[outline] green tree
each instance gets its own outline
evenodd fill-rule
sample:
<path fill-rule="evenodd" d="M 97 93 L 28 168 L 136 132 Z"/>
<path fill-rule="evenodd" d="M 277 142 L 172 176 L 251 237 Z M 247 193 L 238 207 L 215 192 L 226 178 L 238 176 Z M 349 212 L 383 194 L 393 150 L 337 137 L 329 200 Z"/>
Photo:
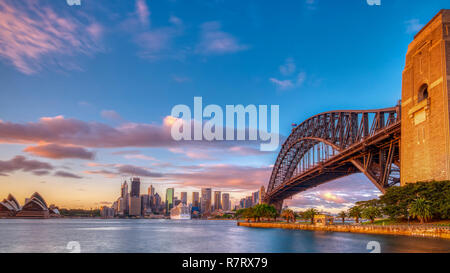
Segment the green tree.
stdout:
<path fill-rule="evenodd" d="M 345 211 L 341 211 L 340 213 L 339 211 L 338 217 L 342 219 L 342 222 L 344 225 L 345 221 L 346 216 L 347 218 L 347 213 Z"/>
<path fill-rule="evenodd" d="M 425 199 L 421 197 L 416 199 L 415 199 L 410 205 L 409 211 L 412 217 L 414 217 L 418 218 L 421 224 L 422 224 L 432 218 L 432 211 L 431 207 L 430 202 Z"/>
<path fill-rule="evenodd" d="M 353 218 L 354 218 L 356 223 L 359 223 L 359 219 L 362 218 L 362 207 L 360 206 L 353 206 L 353 207 L 349 209 L 349 211 L 348 215 Z"/>
<path fill-rule="evenodd" d="M 376 206 L 368 206 L 362 209 L 362 217 L 366 219 L 370 220 L 371 223 L 374 223 L 375 218 L 382 216 L 382 213 L 380 209 Z"/>
<path fill-rule="evenodd" d="M 318 214 L 319 214 L 318 210 L 314 208 L 311 208 L 307 210 L 303 213 L 305 219 L 310 219 L 312 225 L 314 222 L 314 217 Z"/>

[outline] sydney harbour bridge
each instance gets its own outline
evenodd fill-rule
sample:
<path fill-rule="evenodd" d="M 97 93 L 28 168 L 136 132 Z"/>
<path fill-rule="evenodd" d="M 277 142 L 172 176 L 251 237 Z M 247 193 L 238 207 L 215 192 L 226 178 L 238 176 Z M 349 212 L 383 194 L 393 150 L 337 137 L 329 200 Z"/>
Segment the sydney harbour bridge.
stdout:
<path fill-rule="evenodd" d="M 392 108 L 373 110 L 365 110 L 333 111 L 323 113 L 313 116 L 294 128 L 282 147 L 274 166 L 265 197 L 266 202 L 273 204 L 280 209 L 283 200 L 297 193 L 335 179 L 359 172 L 363 172 L 381 192 L 400 181 L 399 149 L 400 129 L 400 105 Z"/>

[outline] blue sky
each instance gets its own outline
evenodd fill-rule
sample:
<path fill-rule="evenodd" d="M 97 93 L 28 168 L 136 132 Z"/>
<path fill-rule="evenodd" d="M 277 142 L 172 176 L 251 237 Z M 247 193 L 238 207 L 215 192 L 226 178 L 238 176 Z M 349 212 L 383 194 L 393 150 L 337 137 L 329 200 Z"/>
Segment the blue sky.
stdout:
<path fill-rule="evenodd" d="M 143 143 L 130 136 L 122 143 L 107 141 L 111 129 L 129 130 L 135 133 L 159 131 L 174 105 L 183 104 L 192 106 L 194 96 L 202 96 L 204 104 L 280 105 L 280 133 L 287 136 L 293 123 L 298 123 L 319 112 L 340 109 L 370 109 L 394 106 L 401 97 L 401 78 L 407 47 L 417 31 L 448 3 L 444 1 L 421 1 L 381 0 L 381 6 L 370 6 L 363 0 L 340 1 L 310 0 L 286 1 L 191 1 L 169 0 L 103 1 L 81 0 L 81 6 L 68 6 L 65 1 L 6 1 L 0 3 L 0 126 L 0 166 L 7 166 L 0 170 L 0 196 L 11 192 L 21 199 L 38 191 L 58 205 L 73 207 L 94 207 L 117 198 L 122 177 L 129 175 L 126 166 L 144 171 L 142 191 L 150 184 L 156 184 L 161 194 L 167 186 L 175 186 L 177 192 L 198 190 L 200 186 L 210 185 L 219 190 L 232 192 L 234 201 L 266 184 L 278 151 L 271 153 L 257 153 L 245 147 L 199 146 L 172 147 L 160 139 Z M 352 176 L 294 197 L 288 204 L 300 207 L 314 206 L 331 211 L 341 209 L 358 200 L 372 198 L 379 193 L 363 176 Z M 13 163 L 34 165 L 39 162 L 51 165 L 41 168 L 10 167 Z M 17 156 L 24 156 L 24 160 L 13 160 Z"/>

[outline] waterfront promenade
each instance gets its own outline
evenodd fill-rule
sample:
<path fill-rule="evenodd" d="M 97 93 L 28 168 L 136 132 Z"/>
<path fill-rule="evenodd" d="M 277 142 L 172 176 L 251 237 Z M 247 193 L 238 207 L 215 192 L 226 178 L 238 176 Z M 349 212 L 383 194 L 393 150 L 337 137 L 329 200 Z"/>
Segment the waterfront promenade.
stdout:
<path fill-rule="evenodd" d="M 237 222 L 238 227 L 239 226 L 258 228 L 273 228 L 292 229 L 305 230 L 320 231 L 339 232 L 362 233 L 372 234 L 395 235 L 417 236 L 422 237 L 429 237 L 450 239 L 450 227 L 444 227 L 425 225 L 387 225 L 387 226 L 371 225 L 322 225 L 324 226 L 298 223 L 269 223 L 247 222 Z"/>

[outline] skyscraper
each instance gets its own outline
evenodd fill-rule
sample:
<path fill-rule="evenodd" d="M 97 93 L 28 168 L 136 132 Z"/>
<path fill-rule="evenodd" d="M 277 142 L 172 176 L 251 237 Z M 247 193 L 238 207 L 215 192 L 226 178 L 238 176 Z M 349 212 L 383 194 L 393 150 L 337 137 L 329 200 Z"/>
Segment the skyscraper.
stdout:
<path fill-rule="evenodd" d="M 228 211 L 231 210 L 230 205 L 230 197 L 229 193 L 223 193 L 222 196 L 222 208 L 224 211 Z"/>
<path fill-rule="evenodd" d="M 165 202 L 166 210 L 166 214 L 169 214 L 171 209 L 173 208 L 174 197 L 175 193 L 174 188 L 167 188 L 166 191 L 166 197 Z"/>
<path fill-rule="evenodd" d="M 221 192 L 219 191 L 214 191 L 214 210 L 218 210 L 222 208 L 221 203 Z"/>
<path fill-rule="evenodd" d="M 125 216 L 126 215 L 128 215 L 129 207 L 129 203 L 128 196 L 129 198 L 128 186 L 127 181 L 123 181 L 125 182 L 121 185 L 121 192 L 122 204 L 120 210 L 121 214 Z"/>
<path fill-rule="evenodd" d="M 207 214 L 211 212 L 211 198 L 212 193 L 211 188 L 202 188 L 201 191 L 201 211 L 204 215 L 205 213 Z"/>
<path fill-rule="evenodd" d="M 199 207 L 200 205 L 199 201 L 200 202 L 199 192 L 192 192 L 192 206 L 195 207 Z"/>
<path fill-rule="evenodd" d="M 148 195 L 150 196 L 154 196 L 155 192 L 155 189 L 151 184 L 148 188 Z"/>
<path fill-rule="evenodd" d="M 130 196 L 133 197 L 140 197 L 140 178 L 136 177 L 133 177 L 131 183 L 131 187 Z"/>
<path fill-rule="evenodd" d="M 181 192 L 181 197 L 180 195 L 181 202 L 185 205 L 187 205 L 187 192 Z"/>
<path fill-rule="evenodd" d="M 264 186 L 261 186 L 259 193 L 259 204 L 262 204 L 263 203 L 263 199 L 265 194 L 265 190 Z"/>

